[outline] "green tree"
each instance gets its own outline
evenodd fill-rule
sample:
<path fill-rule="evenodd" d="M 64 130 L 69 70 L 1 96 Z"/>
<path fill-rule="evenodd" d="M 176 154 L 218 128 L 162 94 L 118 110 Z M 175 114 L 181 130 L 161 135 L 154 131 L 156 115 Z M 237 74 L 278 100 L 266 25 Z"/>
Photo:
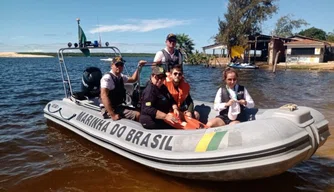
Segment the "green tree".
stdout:
<path fill-rule="evenodd" d="M 201 53 L 197 50 L 196 49 L 195 53 L 192 54 L 188 57 L 187 62 L 190 64 L 195 65 L 202 64 L 206 64 L 210 62 L 210 60 L 214 58 L 214 56 L 207 55 L 203 53 Z"/>
<path fill-rule="evenodd" d="M 334 42 L 334 29 L 333 32 L 329 32 L 327 35 L 327 41 L 332 42 Z"/>
<path fill-rule="evenodd" d="M 176 48 L 181 50 L 182 54 L 185 54 L 185 58 L 188 58 L 192 53 L 194 49 L 194 45 L 193 41 L 188 35 L 184 34 L 176 34 L 177 41 Z"/>
<path fill-rule="evenodd" d="M 201 61 L 201 56 L 198 50 L 196 50 L 195 53 L 191 54 L 187 59 L 187 63 L 194 65 L 199 64 Z"/>
<path fill-rule="evenodd" d="M 275 25 L 275 29 L 273 30 L 272 35 L 282 37 L 288 37 L 293 35 L 293 31 L 302 27 L 302 26 L 306 26 L 309 25 L 306 21 L 302 19 L 298 19 L 296 20 L 292 19 L 293 15 L 292 14 L 288 14 L 279 18 Z"/>
<path fill-rule="evenodd" d="M 312 38 L 321 40 L 325 40 L 327 39 L 327 35 L 326 32 L 321 29 L 315 28 L 316 27 L 311 27 L 311 28 L 304 30 L 303 30 L 297 34 L 304 36 Z"/>
<path fill-rule="evenodd" d="M 226 44 L 230 53 L 231 46 L 236 45 L 246 47 L 248 43 L 248 35 L 254 35 L 261 32 L 261 22 L 266 20 L 273 15 L 278 9 L 274 2 L 278 0 L 229 0 L 227 13 L 224 14 L 224 18 L 222 21 L 219 17 L 218 22 L 218 33 L 214 37 L 216 43 Z"/>

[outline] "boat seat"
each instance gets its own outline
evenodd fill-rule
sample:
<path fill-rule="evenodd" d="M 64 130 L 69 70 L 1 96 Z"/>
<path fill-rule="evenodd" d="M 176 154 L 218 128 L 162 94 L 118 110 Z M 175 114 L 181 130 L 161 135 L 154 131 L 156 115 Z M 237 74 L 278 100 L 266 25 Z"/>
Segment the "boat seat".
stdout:
<path fill-rule="evenodd" d="M 88 99 L 84 94 L 83 92 L 76 92 L 72 94 L 72 97 L 78 100 L 83 100 Z"/>
<path fill-rule="evenodd" d="M 196 111 L 200 114 L 200 118 L 199 121 L 205 124 L 209 121 L 207 120 L 211 118 L 212 117 L 209 117 L 211 111 L 211 107 L 209 106 L 207 106 L 203 104 L 201 105 L 196 105 L 194 109 Z"/>
<path fill-rule="evenodd" d="M 78 100 L 89 100 L 96 97 L 100 97 L 100 90 L 95 90 L 97 91 L 92 91 L 88 92 L 84 91 L 72 93 L 74 94 L 71 96 Z"/>

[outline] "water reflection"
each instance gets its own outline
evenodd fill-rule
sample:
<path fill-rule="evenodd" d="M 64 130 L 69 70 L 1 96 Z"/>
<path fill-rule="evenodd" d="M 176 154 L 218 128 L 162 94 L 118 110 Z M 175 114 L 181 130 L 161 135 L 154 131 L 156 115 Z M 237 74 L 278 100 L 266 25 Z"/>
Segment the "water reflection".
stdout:
<path fill-rule="evenodd" d="M 26 180 L 13 188 L 14 191 L 45 191 L 49 190 L 56 191 L 160 191 L 166 189 L 173 191 L 244 191 L 252 190 L 261 191 L 319 191 L 332 190 L 334 168 L 332 159 L 315 156 L 308 161 L 300 164 L 294 168 L 280 175 L 263 179 L 247 181 L 224 182 L 206 181 L 197 181 L 174 177 L 163 174 L 134 162 L 92 143 L 72 132 L 51 122 L 48 122 L 48 136 L 49 145 L 53 146 L 48 155 L 52 155 L 52 162 L 48 162 L 49 168 L 47 172 Z"/>

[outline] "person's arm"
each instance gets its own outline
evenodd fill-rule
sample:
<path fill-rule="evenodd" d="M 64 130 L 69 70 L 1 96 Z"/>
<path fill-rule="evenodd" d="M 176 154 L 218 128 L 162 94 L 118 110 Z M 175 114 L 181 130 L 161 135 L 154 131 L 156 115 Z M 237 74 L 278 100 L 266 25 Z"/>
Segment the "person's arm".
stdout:
<path fill-rule="evenodd" d="M 165 119 L 167 115 L 167 114 L 161 111 L 157 110 L 154 106 L 155 103 L 157 99 L 157 96 L 155 92 L 152 87 L 149 87 L 148 90 L 144 90 L 142 97 L 142 113 L 146 114 L 152 117 L 152 118 L 159 119 Z"/>
<path fill-rule="evenodd" d="M 160 88 L 164 91 L 165 91 L 165 93 L 169 99 L 171 105 L 171 109 L 175 115 L 179 116 L 180 115 L 180 111 L 176 103 L 176 102 L 170 93 L 168 89 L 165 85 L 162 86 L 165 86 Z"/>
<path fill-rule="evenodd" d="M 153 92 L 152 87 L 148 87 L 144 89 L 142 96 L 142 100 L 141 104 L 142 106 L 141 110 L 143 114 L 146 114 L 152 117 L 152 118 L 156 118 L 155 117 L 157 113 L 157 109 L 152 105 L 155 103 L 156 98 Z M 150 86 L 149 84 L 148 86 Z"/>
<path fill-rule="evenodd" d="M 155 115 L 155 118 L 158 119 L 165 119 L 173 122 L 176 121 L 173 116 L 163 112 L 159 110 L 158 109 Z M 172 109 L 174 109 L 174 113 L 178 116 L 179 116 L 179 110 L 177 109 L 177 105 L 175 103 L 173 98 L 172 101 Z"/>
<path fill-rule="evenodd" d="M 227 108 L 227 107 L 232 105 L 234 101 L 235 100 L 231 99 L 227 102 L 221 102 L 222 98 L 221 97 L 222 88 L 219 88 L 219 90 L 217 92 L 214 103 L 214 110 L 219 111 L 221 111 Z"/>
<path fill-rule="evenodd" d="M 192 99 L 190 95 L 188 95 L 188 96 L 184 102 L 188 107 L 186 110 L 185 112 L 184 110 L 184 115 L 189 116 L 187 117 L 192 117 L 192 113 L 194 112 L 194 104 Z"/>
<path fill-rule="evenodd" d="M 225 104 L 227 103 L 222 103 L 221 100 L 222 100 L 221 95 L 222 88 L 219 88 L 216 94 L 216 96 L 214 102 L 214 110 L 219 111 L 226 109 L 226 108 Z"/>
<path fill-rule="evenodd" d="M 109 97 L 109 90 L 106 88 L 101 88 L 101 100 L 109 116 L 114 120 L 118 120 L 119 118 L 118 114 L 114 113 L 114 109 L 112 107 Z"/>
<path fill-rule="evenodd" d="M 147 62 L 148 61 L 140 60 L 138 64 L 138 67 L 137 68 L 131 77 L 130 76 L 127 80 L 128 83 L 133 83 L 137 81 L 138 80 L 139 72 L 139 68 L 146 64 Z"/>
<path fill-rule="evenodd" d="M 194 104 L 192 99 L 190 95 L 191 94 L 189 94 L 185 101 L 187 103 L 188 107 L 187 111 L 192 113 L 194 110 Z"/>
<path fill-rule="evenodd" d="M 110 75 L 105 75 L 101 78 L 100 83 L 101 89 L 100 87 L 101 94 L 100 92 L 101 101 L 105 108 L 109 116 L 114 120 L 116 120 L 120 118 L 118 114 L 114 113 L 114 109 L 112 108 L 112 104 L 109 98 L 109 90 L 113 89 L 114 85 L 114 84 L 113 80 L 112 80 Z"/>
<path fill-rule="evenodd" d="M 162 119 L 162 120 L 166 118 L 167 114 L 161 111 L 157 110 L 155 117 L 157 119 Z"/>
<path fill-rule="evenodd" d="M 180 112 L 177 105 L 175 104 L 172 105 L 173 112 L 175 115 L 179 117 L 180 116 Z"/>
<path fill-rule="evenodd" d="M 255 105 L 255 104 L 252 98 L 246 88 L 244 88 L 244 94 L 246 103 L 245 104 L 244 103 L 245 107 L 249 108 L 253 108 Z"/>
<path fill-rule="evenodd" d="M 167 97 L 171 99 L 170 100 L 172 107 L 173 112 L 176 116 L 180 118 L 180 114 L 181 114 L 175 101 L 171 94 L 169 93 L 168 88 L 164 85 L 163 85 L 165 89 L 166 93 L 166 94 L 170 95 Z M 172 123 L 176 123 L 177 121 L 177 120 L 174 116 L 170 114 L 165 114 L 167 115 L 163 118 L 166 120 L 170 121 Z"/>
<path fill-rule="evenodd" d="M 158 51 L 155 56 L 153 62 L 156 63 L 161 63 L 164 55 L 163 55 L 162 51 Z"/>

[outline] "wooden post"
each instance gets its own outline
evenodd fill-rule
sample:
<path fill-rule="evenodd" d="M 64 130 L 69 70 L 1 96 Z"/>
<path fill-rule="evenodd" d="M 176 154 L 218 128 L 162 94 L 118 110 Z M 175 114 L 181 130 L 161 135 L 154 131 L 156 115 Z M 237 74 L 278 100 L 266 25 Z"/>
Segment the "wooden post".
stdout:
<path fill-rule="evenodd" d="M 250 45 L 248 48 L 248 62 L 250 65 L 250 56 L 251 44 Z"/>
<path fill-rule="evenodd" d="M 256 54 L 257 44 L 257 40 L 258 36 L 256 36 L 255 39 L 254 52 L 254 66 L 256 63 Z"/>
<path fill-rule="evenodd" d="M 277 64 L 278 57 L 280 53 L 280 52 L 279 50 L 276 54 L 275 59 L 273 70 L 273 73 L 275 73 Z"/>

